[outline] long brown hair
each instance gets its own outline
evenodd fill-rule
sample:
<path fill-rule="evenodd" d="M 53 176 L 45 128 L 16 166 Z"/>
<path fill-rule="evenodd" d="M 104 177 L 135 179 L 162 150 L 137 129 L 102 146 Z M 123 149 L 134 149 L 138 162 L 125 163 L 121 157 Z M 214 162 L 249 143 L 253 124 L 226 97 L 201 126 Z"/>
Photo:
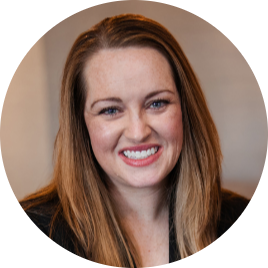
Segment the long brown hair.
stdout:
<path fill-rule="evenodd" d="M 102 174 L 102 170 L 94 156 L 84 118 L 84 111 L 86 95 L 85 81 L 83 75 L 84 66 L 91 56 L 102 49 L 130 47 L 128 46 L 149 47 L 156 49 L 166 57 L 172 68 L 175 82 L 180 96 L 183 121 L 183 144 L 181 154 L 177 163 L 170 175 L 172 180 L 169 197 L 174 205 L 173 214 L 173 222 L 175 229 L 180 256 L 184 258 L 204 248 L 216 239 L 216 227 L 220 212 L 221 200 L 220 187 L 221 161 L 221 153 L 218 135 L 200 86 L 192 69 L 180 46 L 171 34 L 160 24 L 143 16 L 127 14 L 105 19 L 77 38 L 67 58 L 64 70 L 61 89 L 60 127 L 56 138 L 54 156 L 55 163 L 53 179 L 50 185 L 25 199 L 24 210 L 37 205 L 58 196 L 60 201 L 52 219 L 52 227 L 57 215 L 62 214 L 74 234 L 74 242 L 77 254 L 96 262 L 108 265 L 129 267 L 139 266 L 139 257 L 128 235 L 121 225 Z M 50 236 L 54 236 L 51 230 Z"/>

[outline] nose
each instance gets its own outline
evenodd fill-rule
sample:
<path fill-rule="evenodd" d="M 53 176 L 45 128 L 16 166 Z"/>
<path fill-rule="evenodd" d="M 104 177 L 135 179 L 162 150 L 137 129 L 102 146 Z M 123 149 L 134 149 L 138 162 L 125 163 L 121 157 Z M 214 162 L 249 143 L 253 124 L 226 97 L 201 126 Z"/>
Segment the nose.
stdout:
<path fill-rule="evenodd" d="M 128 121 L 125 128 L 124 134 L 127 139 L 134 143 L 137 143 L 145 141 L 150 136 L 152 131 L 147 116 L 143 114 L 133 114 L 128 117 Z"/>

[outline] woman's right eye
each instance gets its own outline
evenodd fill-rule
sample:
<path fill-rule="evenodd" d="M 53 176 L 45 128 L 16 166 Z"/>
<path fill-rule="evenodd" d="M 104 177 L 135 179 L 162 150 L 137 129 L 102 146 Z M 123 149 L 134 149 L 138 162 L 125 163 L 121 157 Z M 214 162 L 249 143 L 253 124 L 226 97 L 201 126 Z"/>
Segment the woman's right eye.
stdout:
<path fill-rule="evenodd" d="M 119 111 L 116 107 L 108 107 L 103 109 L 102 109 L 99 114 L 103 114 L 107 115 L 112 116 L 116 115 Z"/>

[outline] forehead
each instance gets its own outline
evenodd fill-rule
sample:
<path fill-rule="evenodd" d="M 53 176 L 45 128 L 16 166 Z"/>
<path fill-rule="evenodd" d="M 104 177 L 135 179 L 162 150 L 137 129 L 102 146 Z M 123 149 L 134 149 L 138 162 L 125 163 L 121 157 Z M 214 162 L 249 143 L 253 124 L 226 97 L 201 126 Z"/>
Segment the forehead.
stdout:
<path fill-rule="evenodd" d="M 88 92 L 91 96 L 98 97 L 102 97 L 103 94 L 114 93 L 122 93 L 123 90 L 129 92 L 132 90 L 144 92 L 144 91 L 169 88 L 174 86 L 174 81 L 170 65 L 165 57 L 158 51 L 152 48 L 147 48 L 127 47 L 129 48 L 111 49 L 104 49 L 93 55 L 87 62 L 84 71 L 84 76 Z"/>

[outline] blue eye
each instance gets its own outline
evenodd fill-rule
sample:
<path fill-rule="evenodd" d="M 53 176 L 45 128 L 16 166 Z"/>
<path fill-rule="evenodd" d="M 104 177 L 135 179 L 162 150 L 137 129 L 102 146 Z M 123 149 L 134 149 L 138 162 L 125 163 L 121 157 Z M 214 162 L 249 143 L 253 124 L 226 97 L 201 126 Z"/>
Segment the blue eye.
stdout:
<path fill-rule="evenodd" d="M 158 100 L 154 100 L 150 106 L 154 105 L 152 104 L 158 104 L 152 108 L 155 110 L 159 110 L 168 104 L 169 104 L 169 100 L 161 99 L 156 99 Z M 114 112 L 117 110 L 118 111 L 119 109 L 117 107 L 113 106 L 109 107 L 108 107 L 101 110 L 99 114 L 104 114 L 110 116 L 114 116 L 118 113 Z M 162 104 L 164 105 L 161 105 Z"/>
<path fill-rule="evenodd" d="M 153 102 L 152 102 L 150 106 L 150 108 L 157 109 L 161 108 L 169 103 L 167 100 L 157 100 Z"/>
<path fill-rule="evenodd" d="M 118 109 L 114 107 L 109 107 L 102 109 L 99 114 L 111 115 L 112 116 L 118 113 Z"/>

